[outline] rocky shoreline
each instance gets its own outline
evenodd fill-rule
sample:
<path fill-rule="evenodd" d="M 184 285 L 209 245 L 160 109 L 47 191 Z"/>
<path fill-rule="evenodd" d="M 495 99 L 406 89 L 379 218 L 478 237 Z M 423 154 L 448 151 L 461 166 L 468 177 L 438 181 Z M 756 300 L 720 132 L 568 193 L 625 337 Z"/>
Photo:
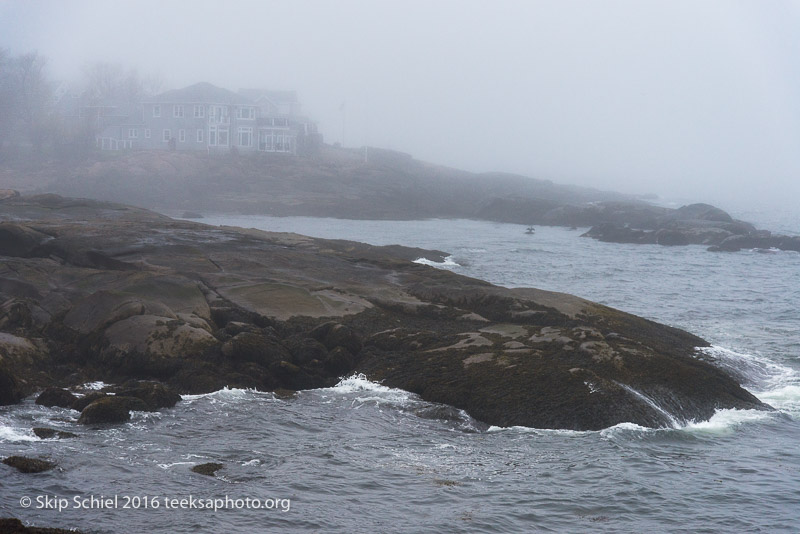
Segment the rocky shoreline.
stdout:
<path fill-rule="evenodd" d="M 353 373 L 419 394 L 424 399 L 461 408 L 488 425 L 591 430 L 629 421 L 650 428 L 709 418 L 718 408 L 769 409 L 694 349 L 708 344 L 697 336 L 572 296 L 533 289 L 509 289 L 412 262 L 420 256 L 441 260 L 443 252 L 317 239 L 296 235 L 202 225 L 119 204 L 45 196 L 9 198 L 0 203 L 0 379 L 3 405 L 49 387 L 70 387 L 96 380 L 117 384 L 116 401 L 100 396 L 81 407 L 83 424 L 101 424 L 109 413 L 123 421 L 130 410 L 163 409 L 170 403 L 153 404 L 143 397 L 163 383 L 160 397 L 176 399 L 174 393 L 204 393 L 227 387 L 247 387 L 270 391 L 326 387 Z M 75 404 L 76 400 L 53 390 L 51 397 Z"/>
<path fill-rule="evenodd" d="M 314 157 L 292 157 L 268 155 L 218 157 L 184 152 L 148 151 L 97 155 L 84 162 L 53 161 L 0 166 L 0 188 L 20 189 L 28 194 L 55 193 L 131 204 L 189 219 L 219 213 L 252 215 L 328 217 L 358 219 L 393 219 L 460 218 L 530 225 L 593 227 L 584 235 L 608 242 L 669 245 L 702 244 L 715 251 L 736 251 L 743 248 L 776 249 L 800 251 L 800 237 L 773 235 L 708 204 L 693 204 L 676 209 L 659 206 L 629 195 L 557 184 L 550 181 L 503 173 L 472 173 L 419 161 L 406 154 L 370 147 L 367 161 L 362 151 L 325 146 Z"/>
<path fill-rule="evenodd" d="M 707 204 L 692 204 L 678 209 L 642 218 L 634 224 L 615 222 L 603 222 L 593 227 L 581 236 L 614 243 L 655 244 L 667 246 L 680 246 L 694 244 L 708 246 L 708 250 L 714 252 L 736 252 L 743 249 L 780 250 L 800 252 L 800 236 L 775 235 L 768 231 L 756 229 L 752 224 L 734 219 L 725 211 Z"/>

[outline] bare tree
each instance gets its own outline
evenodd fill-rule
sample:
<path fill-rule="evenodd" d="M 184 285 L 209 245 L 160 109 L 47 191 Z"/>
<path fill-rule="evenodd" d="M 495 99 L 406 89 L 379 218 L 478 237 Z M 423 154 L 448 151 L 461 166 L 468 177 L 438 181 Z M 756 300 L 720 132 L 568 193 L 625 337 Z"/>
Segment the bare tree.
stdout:
<path fill-rule="evenodd" d="M 46 57 L 34 52 L 21 55 L 16 58 L 17 89 L 20 100 L 19 107 L 23 128 L 35 152 L 40 153 L 48 131 L 49 120 L 52 113 L 53 85 L 47 77 L 45 68 L 47 61 Z"/>

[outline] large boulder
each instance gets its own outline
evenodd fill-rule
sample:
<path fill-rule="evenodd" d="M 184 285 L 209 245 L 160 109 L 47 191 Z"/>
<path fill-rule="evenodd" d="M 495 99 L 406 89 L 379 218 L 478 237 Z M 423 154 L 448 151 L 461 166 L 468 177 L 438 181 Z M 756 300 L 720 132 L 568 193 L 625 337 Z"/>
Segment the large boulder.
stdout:
<path fill-rule="evenodd" d="M 342 347 L 348 350 L 352 354 L 356 355 L 361 351 L 362 345 L 362 340 L 351 328 L 342 324 L 334 322 L 326 322 L 316 327 L 309 332 L 309 336 L 322 343 L 328 350 L 332 350 L 337 347 Z"/>
<path fill-rule="evenodd" d="M 78 398 L 78 397 L 66 389 L 51 387 L 46 389 L 36 398 L 36 404 L 48 407 L 55 407 L 70 408 Z"/>
<path fill-rule="evenodd" d="M 24 395 L 16 378 L 6 367 L 0 359 L 0 405 L 9 405 L 16 404 L 21 401 Z"/>
<path fill-rule="evenodd" d="M 150 315 L 135 315 L 115 323 L 105 330 L 105 336 L 109 343 L 110 348 L 125 353 L 137 353 L 165 357 L 183 357 L 201 353 L 207 348 L 218 343 L 215 337 L 205 329 L 192 326 L 181 320 L 173 320 L 162 316 Z"/>
<path fill-rule="evenodd" d="M 0 255 L 4 256 L 19 257 L 29 257 L 34 254 L 41 244 L 51 238 L 49 236 L 26 226 L 14 223 L 2 222 L 0 225 Z"/>
<path fill-rule="evenodd" d="M 76 530 L 70 529 L 35 527 L 26 527 L 19 519 L 13 518 L 0 518 L 0 532 L 4 534 L 81 534 L 81 532 Z"/>
<path fill-rule="evenodd" d="M 36 427 L 32 429 L 32 430 L 36 436 L 42 439 L 50 439 L 54 438 L 59 439 L 67 439 L 79 437 L 75 434 L 70 432 L 57 430 L 55 429 L 43 427 Z"/>
<path fill-rule="evenodd" d="M 149 411 L 155 411 L 162 408 L 169 408 L 173 407 L 181 400 L 181 396 L 170 387 L 158 382 L 133 382 L 124 384 L 123 386 L 110 388 L 116 395 L 124 397 L 132 397 L 140 399 L 145 402 Z"/>
<path fill-rule="evenodd" d="M 4 459 L 2 463 L 14 468 L 23 473 L 29 474 L 32 473 L 38 473 L 50 470 L 56 467 L 55 463 L 45 460 L 20 456 L 12 456 Z"/>
<path fill-rule="evenodd" d="M 291 360 L 291 355 L 287 349 L 275 338 L 260 332 L 241 332 L 223 344 L 222 348 L 222 352 L 225 357 L 231 360 L 242 362 L 252 362 L 267 366 L 276 361 L 287 360 Z"/>
<path fill-rule="evenodd" d="M 81 397 L 76 398 L 70 407 L 78 412 L 82 412 L 84 408 L 96 400 L 97 400 L 108 395 L 104 392 L 98 391 L 93 391 Z"/>
<path fill-rule="evenodd" d="M 302 366 L 306 365 L 315 360 L 322 362 L 326 359 L 328 352 L 327 347 L 315 339 L 303 336 L 296 336 L 283 341 L 288 348 L 292 356 L 292 362 L 297 365 Z"/>
<path fill-rule="evenodd" d="M 104 424 L 123 423 L 131 419 L 130 411 L 151 411 L 148 405 L 142 400 L 134 397 L 114 396 L 108 396 L 97 400 L 88 405 L 82 412 L 77 423 L 86 425 L 99 424 Z"/>

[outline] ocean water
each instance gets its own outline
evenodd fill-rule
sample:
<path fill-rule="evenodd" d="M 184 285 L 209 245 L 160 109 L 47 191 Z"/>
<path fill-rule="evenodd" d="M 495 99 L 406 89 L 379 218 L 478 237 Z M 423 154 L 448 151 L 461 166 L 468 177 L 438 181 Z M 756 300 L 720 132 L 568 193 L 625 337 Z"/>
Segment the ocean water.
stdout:
<path fill-rule="evenodd" d="M 677 428 L 653 430 L 626 423 L 594 433 L 486 426 L 459 410 L 425 402 L 411 394 L 375 384 L 360 376 L 346 377 L 334 388 L 300 392 L 294 399 L 278 399 L 270 393 L 234 389 L 187 397 L 174 408 L 154 414 L 135 413 L 131 423 L 113 428 L 78 428 L 74 411 L 36 407 L 32 398 L 17 406 L 0 408 L 0 453 L 47 457 L 59 462 L 59 470 L 26 476 L 0 465 L 0 516 L 13 515 L 35 525 L 73 527 L 89 532 L 404 532 L 723 532 L 800 532 L 800 253 L 749 250 L 731 254 L 711 254 L 702 248 L 607 244 L 579 237 L 581 231 L 542 227 L 530 236 L 518 225 L 470 221 L 348 221 L 310 218 L 228 217 L 204 219 L 208 222 L 383 244 L 401 244 L 449 251 L 448 261 L 437 266 L 511 287 L 531 286 L 574 294 L 694 332 L 715 345 L 707 351 L 753 393 L 776 408 L 773 412 L 722 410 L 711 419 Z M 30 432 L 33 426 L 48 426 L 80 433 L 75 440 L 39 440 Z M 216 479 L 194 474 L 189 468 L 211 460 L 226 465 Z M 100 509 L 100 498 L 117 497 L 117 502 Z M 23 508 L 19 500 L 31 497 L 31 507 Z M 790 231 L 797 218 L 781 222 Z"/>

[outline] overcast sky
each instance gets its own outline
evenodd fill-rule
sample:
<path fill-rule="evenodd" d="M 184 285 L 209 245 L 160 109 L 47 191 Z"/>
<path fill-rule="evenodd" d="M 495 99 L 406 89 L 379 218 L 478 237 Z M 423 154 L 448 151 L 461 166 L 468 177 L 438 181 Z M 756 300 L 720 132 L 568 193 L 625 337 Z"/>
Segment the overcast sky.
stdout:
<path fill-rule="evenodd" d="M 346 146 L 374 145 L 404 151 L 420 159 L 474 171 L 509 171 L 571 183 L 636 193 L 651 193 L 730 205 L 746 200 L 787 204 L 800 203 L 800 1 L 653 1 L 429 1 L 218 1 L 0 0 L 0 46 L 16 53 L 35 50 L 48 57 L 51 76 L 64 81 L 76 78 L 84 64 L 100 60 L 135 66 L 142 75 L 159 74 L 167 89 L 207 81 L 227 88 L 256 87 L 298 90 L 306 113 L 317 120 L 327 142 L 343 141 Z"/>

